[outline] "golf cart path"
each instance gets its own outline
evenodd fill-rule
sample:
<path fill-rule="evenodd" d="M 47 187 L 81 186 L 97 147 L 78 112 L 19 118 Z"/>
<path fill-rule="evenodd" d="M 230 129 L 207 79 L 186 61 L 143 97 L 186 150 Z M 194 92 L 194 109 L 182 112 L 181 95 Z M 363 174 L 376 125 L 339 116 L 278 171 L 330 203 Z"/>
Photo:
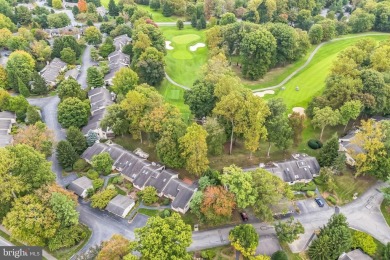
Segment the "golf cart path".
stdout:
<path fill-rule="evenodd" d="M 316 47 L 310 55 L 306 62 L 300 67 L 294 71 L 278 84 L 274 86 L 263 88 L 256 89 L 252 90 L 252 92 L 256 92 L 268 90 L 273 90 L 278 88 L 284 85 L 285 84 L 301 71 L 307 67 L 310 63 L 320 48 L 326 44 L 338 41 L 356 38 L 371 36 L 382 36 L 389 35 L 389 33 L 365 33 L 367 34 L 362 34 L 353 36 L 337 38 L 331 40 L 320 44 Z M 172 84 L 186 90 L 189 90 L 190 88 L 186 86 L 180 84 L 176 82 L 171 78 L 169 76 L 166 72 L 165 75 L 168 81 Z"/>

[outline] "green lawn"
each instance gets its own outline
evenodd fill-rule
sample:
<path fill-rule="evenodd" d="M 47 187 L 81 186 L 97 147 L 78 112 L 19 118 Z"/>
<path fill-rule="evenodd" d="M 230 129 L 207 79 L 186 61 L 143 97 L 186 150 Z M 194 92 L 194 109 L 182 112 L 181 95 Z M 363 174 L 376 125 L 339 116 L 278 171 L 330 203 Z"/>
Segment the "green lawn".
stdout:
<path fill-rule="evenodd" d="M 280 97 L 284 99 L 284 100 L 289 110 L 294 107 L 306 107 L 309 102 L 313 97 L 321 94 L 325 86 L 325 80 L 333 63 L 339 52 L 350 46 L 363 38 L 371 38 L 380 41 L 386 40 L 390 37 L 386 35 L 380 36 L 371 35 L 369 36 L 361 37 L 332 42 L 326 44 L 318 51 L 309 65 L 289 81 L 285 85 L 286 90 L 277 90 L 275 95 L 266 95 L 265 99 Z M 251 86 L 250 89 L 255 89 L 259 86 Z M 297 85 L 299 87 L 299 91 L 294 90 Z M 301 59 L 298 63 L 303 63 Z"/>
<path fill-rule="evenodd" d="M 390 200 L 388 200 L 384 199 L 381 204 L 381 211 L 383 215 L 386 220 L 387 223 L 390 227 Z"/>
<path fill-rule="evenodd" d="M 151 209 L 139 208 L 138 211 L 138 213 L 146 215 L 150 217 L 153 217 L 158 215 L 160 211 L 156 209 L 155 211 L 155 209 Z"/>
<path fill-rule="evenodd" d="M 138 4 L 137 7 L 140 9 L 145 10 L 152 14 L 152 17 L 153 21 L 158 22 L 175 22 L 179 19 L 181 19 L 184 21 L 185 21 L 185 17 L 181 17 L 175 16 L 167 17 L 163 16 L 162 11 L 160 10 L 155 11 L 150 8 L 149 6 L 143 5 Z"/>
<path fill-rule="evenodd" d="M 185 26 L 184 30 L 179 30 L 175 27 L 160 27 L 160 29 L 163 33 L 167 41 L 171 41 L 171 46 L 175 49 L 171 50 L 167 50 L 167 54 L 165 59 L 166 63 L 166 72 L 174 81 L 187 87 L 191 87 L 194 81 L 200 77 L 199 72 L 202 66 L 207 62 L 208 54 L 207 47 L 198 48 L 196 51 L 190 51 L 189 47 L 198 43 L 205 43 L 205 30 L 198 31 L 190 26 Z"/>
<path fill-rule="evenodd" d="M 179 87 L 175 86 L 170 83 L 165 79 L 164 79 L 161 85 L 158 89 L 161 95 L 164 97 L 165 101 L 171 104 L 176 106 L 180 111 L 182 114 L 183 118 L 187 123 L 191 118 L 191 113 L 188 106 L 184 104 L 184 94 L 185 90 Z"/>
<path fill-rule="evenodd" d="M 348 203 L 353 200 L 353 196 L 356 192 L 359 197 L 369 188 L 376 183 L 376 179 L 371 176 L 360 176 L 355 178 L 352 171 L 347 169 L 343 175 L 335 175 L 334 180 L 335 178 L 335 189 L 332 195 L 338 199 L 338 205 L 343 205 Z M 329 193 L 320 185 L 318 185 L 319 188 L 324 197 L 327 197 Z"/>

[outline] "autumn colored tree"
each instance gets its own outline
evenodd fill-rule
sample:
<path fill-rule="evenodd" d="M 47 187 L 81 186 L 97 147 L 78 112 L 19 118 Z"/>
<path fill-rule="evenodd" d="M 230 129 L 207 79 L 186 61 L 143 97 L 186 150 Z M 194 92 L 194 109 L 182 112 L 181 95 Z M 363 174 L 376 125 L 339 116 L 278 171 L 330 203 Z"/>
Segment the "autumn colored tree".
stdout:
<path fill-rule="evenodd" d="M 103 242 L 103 246 L 101 250 L 97 256 L 97 260 L 98 260 L 125 259 L 124 256 L 130 253 L 131 247 L 131 242 L 125 238 L 121 235 L 117 234 L 114 234 L 110 239 L 110 240 Z"/>
<path fill-rule="evenodd" d="M 46 157 L 51 155 L 54 142 L 54 135 L 52 130 L 48 129 L 46 125 L 42 122 L 38 122 L 33 125 L 30 125 L 25 128 L 20 130 L 14 137 L 14 144 L 24 144 L 28 145 L 32 147 L 38 151 L 44 154 Z"/>
<path fill-rule="evenodd" d="M 87 2 L 84 0 L 79 0 L 77 5 L 78 5 L 79 12 L 81 13 L 85 13 L 87 10 Z"/>
<path fill-rule="evenodd" d="M 334 126 L 338 124 L 340 120 L 340 115 L 339 110 L 335 110 L 330 107 L 326 106 L 328 107 L 320 108 L 314 108 L 313 112 L 314 116 L 312 120 L 312 125 L 316 128 L 320 128 L 321 130 L 320 136 L 320 140 L 322 140 L 323 132 L 326 126 L 331 125 L 329 126 Z"/>
<path fill-rule="evenodd" d="M 230 219 L 232 212 L 236 205 L 234 195 L 230 192 L 225 189 L 221 186 L 208 186 L 204 192 L 202 204 L 201 211 L 205 216 L 208 221 L 215 223 L 219 223 L 227 219 Z"/>
<path fill-rule="evenodd" d="M 185 160 L 185 168 L 190 172 L 198 176 L 202 174 L 207 170 L 209 162 L 207 156 L 207 147 L 206 138 L 208 134 L 200 125 L 194 123 L 188 127 L 185 135 L 179 139 L 180 147 L 182 151 L 182 155 Z"/>

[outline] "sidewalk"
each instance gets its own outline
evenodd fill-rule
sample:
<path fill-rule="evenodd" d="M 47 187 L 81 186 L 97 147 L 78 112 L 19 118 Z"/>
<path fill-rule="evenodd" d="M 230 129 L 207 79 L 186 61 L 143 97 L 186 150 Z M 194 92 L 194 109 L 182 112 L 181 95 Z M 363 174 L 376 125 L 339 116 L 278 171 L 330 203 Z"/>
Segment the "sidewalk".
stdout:
<path fill-rule="evenodd" d="M 43 256 L 44 257 L 49 260 L 56 260 L 56 258 L 51 255 L 44 250 L 42 248 Z M 0 225 L 0 230 L 6 233 L 6 234 L 10 235 L 9 231 L 2 225 Z M 3 238 L 0 235 L 1 240 L 4 240 L 2 241 L 9 244 L 9 246 L 14 246 L 14 244 L 13 244 L 9 241 L 7 239 Z"/>

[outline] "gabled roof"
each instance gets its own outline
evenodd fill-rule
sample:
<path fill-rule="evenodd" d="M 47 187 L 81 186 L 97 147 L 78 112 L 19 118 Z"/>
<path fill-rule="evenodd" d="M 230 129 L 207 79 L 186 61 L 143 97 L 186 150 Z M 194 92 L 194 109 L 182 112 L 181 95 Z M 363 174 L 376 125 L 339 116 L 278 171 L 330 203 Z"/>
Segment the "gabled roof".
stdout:
<path fill-rule="evenodd" d="M 151 165 L 146 165 L 141 169 L 139 173 L 133 181 L 134 186 L 140 187 L 142 188 L 146 186 L 145 184 L 146 184 L 151 176 L 157 176 L 161 171 L 161 166 L 158 166 L 150 164 Z"/>
<path fill-rule="evenodd" d="M 16 114 L 13 112 L 5 111 L 1 111 L 0 114 L 0 120 L 2 120 L 7 119 L 5 120 L 11 119 L 16 120 Z"/>
<path fill-rule="evenodd" d="M 134 200 L 126 196 L 121 195 L 119 194 L 111 200 L 108 204 L 106 208 L 106 210 L 116 215 L 121 216 L 125 213 L 126 209 L 131 206 L 134 205 Z"/>
<path fill-rule="evenodd" d="M 55 82 L 61 70 L 65 68 L 67 65 L 67 64 L 58 58 L 54 58 L 49 64 L 45 66 L 43 70 L 41 71 L 41 75 L 45 80 L 47 82 L 52 83 L 50 82 Z"/>
<path fill-rule="evenodd" d="M 67 78 L 71 77 L 76 80 L 78 78 L 79 74 L 80 71 L 76 68 L 66 71 L 65 76 L 65 78 Z"/>
<path fill-rule="evenodd" d="M 172 202 L 172 207 L 175 208 L 182 209 L 184 210 L 186 206 L 187 206 L 195 192 L 195 188 L 194 190 L 183 183 L 181 184 L 180 184 L 178 188 L 178 192 L 175 198 Z"/>
<path fill-rule="evenodd" d="M 112 68 L 110 67 L 114 64 L 120 64 L 124 66 L 129 65 L 130 63 L 130 56 L 121 52 L 117 50 L 108 55 L 109 67 Z"/>
<path fill-rule="evenodd" d="M 99 154 L 103 152 L 107 149 L 107 145 L 102 143 L 96 143 L 90 147 L 87 148 L 80 157 L 86 160 L 91 161 L 93 156 Z"/>
<path fill-rule="evenodd" d="M 372 258 L 364 253 L 359 249 L 356 249 L 347 253 L 344 253 L 337 259 L 342 260 L 372 260 Z"/>
<path fill-rule="evenodd" d="M 88 96 L 89 98 L 95 95 L 100 94 L 104 92 L 106 92 L 110 93 L 109 90 L 105 89 L 107 88 L 102 87 L 99 87 L 92 89 L 88 91 Z"/>
<path fill-rule="evenodd" d="M 4 147 L 8 145 L 12 144 L 13 140 L 13 137 L 10 135 L 6 134 L 4 135 L 0 135 L 0 147 Z"/>
<path fill-rule="evenodd" d="M 152 186 L 157 189 L 157 193 L 161 193 L 163 190 L 167 185 L 172 178 L 178 178 L 178 174 L 170 170 L 164 169 L 163 171 L 158 173 L 159 174 L 153 174 L 149 179 L 145 185 L 146 186 Z"/>
<path fill-rule="evenodd" d="M 11 128 L 12 124 L 11 120 L 9 119 L 7 120 L 0 120 L 0 130 L 9 130 Z"/>
<path fill-rule="evenodd" d="M 300 155 L 296 154 L 298 155 L 294 155 L 295 158 L 286 161 L 274 163 L 273 167 L 267 167 L 264 169 L 280 178 L 286 182 L 291 182 L 303 180 L 308 180 L 313 179 L 314 175 L 318 174 L 320 170 L 320 167 L 316 158 L 310 156 L 304 155 Z"/>
<path fill-rule="evenodd" d="M 87 125 L 82 128 L 82 132 L 84 135 L 88 134 L 88 131 L 93 130 L 99 129 L 100 127 L 100 123 L 101 121 L 104 117 L 105 113 L 105 109 L 102 109 L 102 110 L 95 113 L 89 118 L 88 123 Z"/>
<path fill-rule="evenodd" d="M 128 151 L 125 151 L 121 156 L 121 157 L 117 159 L 114 163 L 115 168 L 119 168 L 123 169 L 127 166 L 136 164 L 139 160 L 143 160 L 143 159 Z"/>
<path fill-rule="evenodd" d="M 131 161 L 123 168 L 122 173 L 123 174 L 133 180 L 139 175 L 142 168 L 150 164 L 151 163 L 147 161 L 142 159 L 133 159 L 135 160 Z"/>
<path fill-rule="evenodd" d="M 70 183 L 70 184 L 68 187 L 68 189 L 74 191 L 77 195 L 81 196 L 83 192 L 93 187 L 92 182 L 90 179 L 84 176 L 82 177 L 77 179 Z"/>
<path fill-rule="evenodd" d="M 118 36 L 113 39 L 113 44 L 115 45 L 116 49 L 116 50 L 120 50 L 127 44 L 131 41 L 131 38 L 129 37 L 126 34 Z"/>

